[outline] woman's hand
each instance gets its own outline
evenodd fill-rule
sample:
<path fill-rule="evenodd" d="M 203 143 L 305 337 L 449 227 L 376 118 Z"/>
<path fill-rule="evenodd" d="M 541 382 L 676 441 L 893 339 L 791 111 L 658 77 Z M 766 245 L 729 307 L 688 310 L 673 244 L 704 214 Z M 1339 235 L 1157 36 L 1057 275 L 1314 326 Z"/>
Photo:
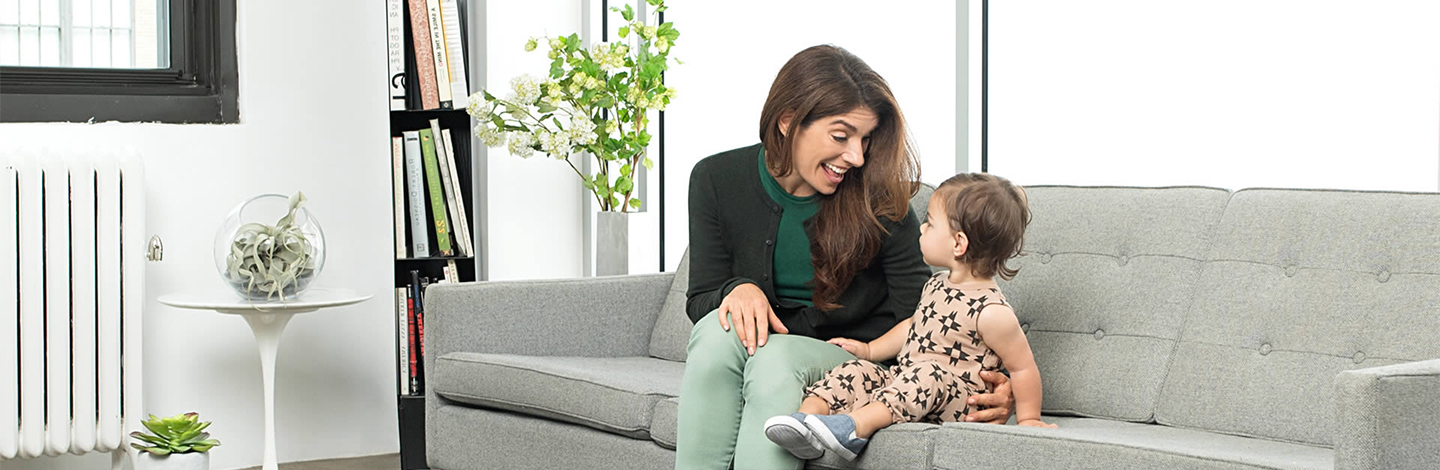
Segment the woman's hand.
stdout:
<path fill-rule="evenodd" d="M 1008 379 L 1005 375 L 995 371 L 980 371 L 981 380 L 994 385 L 994 391 L 989 394 L 978 394 L 969 398 L 967 404 L 989 407 L 969 414 L 964 419 L 968 422 L 977 422 L 991 424 L 1003 424 L 1008 421 L 1011 413 L 1014 408 L 1014 399 Z"/>
<path fill-rule="evenodd" d="M 870 347 L 869 343 L 846 338 L 832 338 L 827 342 L 841 347 L 848 352 L 860 359 L 874 362 L 870 354 Z"/>
<path fill-rule="evenodd" d="M 721 327 L 730 332 L 732 316 L 734 321 L 734 331 L 751 356 L 758 347 L 764 346 L 772 329 L 777 333 L 789 333 L 787 329 L 774 313 L 764 292 L 754 284 L 746 283 L 736 287 L 724 298 L 718 310 Z"/>

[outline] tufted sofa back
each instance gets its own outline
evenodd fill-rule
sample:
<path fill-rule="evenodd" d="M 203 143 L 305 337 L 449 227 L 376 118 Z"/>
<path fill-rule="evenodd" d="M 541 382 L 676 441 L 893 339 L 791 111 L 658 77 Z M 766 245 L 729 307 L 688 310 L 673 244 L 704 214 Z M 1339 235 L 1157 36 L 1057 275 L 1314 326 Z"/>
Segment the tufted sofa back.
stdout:
<path fill-rule="evenodd" d="M 1158 188 L 1028 187 L 1035 220 L 1027 233 L 1026 254 L 1014 263 L 1022 268 L 1015 280 L 1001 283 L 1027 331 L 1044 379 L 1045 412 L 1137 421 L 1318 445 L 1330 443 L 1335 374 L 1343 371 L 1440 357 L 1440 322 L 1436 322 L 1440 295 L 1440 194 L 1256 189 L 1235 192 L 1193 187 Z"/>
<path fill-rule="evenodd" d="M 1015 307 L 1044 378 L 1044 407 L 1046 412 L 1144 422 L 1152 420 L 1159 392 L 1191 301 L 1209 239 L 1230 195 L 1226 190 L 1193 187 L 1139 188 L 1027 186 L 1033 219 L 1025 237 L 1024 255 L 1011 262 L 1020 272 L 1012 281 L 999 280 L 1003 291 Z"/>
<path fill-rule="evenodd" d="M 1162 424 L 1328 446 L 1333 429 L 1335 374 L 1345 370 L 1440 358 L 1440 245 L 1440 194 L 1257 189 L 1234 192 L 1218 225 L 1159 400 L 1155 418 Z"/>

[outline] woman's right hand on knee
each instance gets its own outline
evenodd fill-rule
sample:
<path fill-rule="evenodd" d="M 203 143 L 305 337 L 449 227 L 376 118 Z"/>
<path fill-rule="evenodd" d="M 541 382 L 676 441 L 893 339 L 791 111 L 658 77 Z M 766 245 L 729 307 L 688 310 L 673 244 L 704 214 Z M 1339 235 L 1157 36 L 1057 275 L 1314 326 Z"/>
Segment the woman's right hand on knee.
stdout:
<path fill-rule="evenodd" d="M 751 356 L 757 348 L 765 345 L 771 330 L 777 333 L 788 333 L 788 330 L 774 313 L 764 292 L 754 284 L 746 283 L 736 287 L 723 299 L 717 315 L 722 327 L 727 331 L 734 331 Z"/>

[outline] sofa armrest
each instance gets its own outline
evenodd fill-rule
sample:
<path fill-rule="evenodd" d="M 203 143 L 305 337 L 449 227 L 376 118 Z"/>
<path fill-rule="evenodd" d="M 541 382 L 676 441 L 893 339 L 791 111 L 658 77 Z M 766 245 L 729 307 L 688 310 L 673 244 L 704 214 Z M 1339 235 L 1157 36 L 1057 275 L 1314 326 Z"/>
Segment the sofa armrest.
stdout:
<path fill-rule="evenodd" d="M 1335 470 L 1365 469 L 1440 468 L 1440 422 L 1433 413 L 1440 408 L 1440 359 L 1429 360 L 1341 372 L 1336 378 Z"/>
<path fill-rule="evenodd" d="M 425 359 L 428 365 L 435 358 L 455 352 L 501 353 L 522 355 L 611 357 L 648 355 L 650 334 L 675 274 L 663 274 L 620 276 L 559 280 L 480 282 L 430 285 L 425 294 Z"/>

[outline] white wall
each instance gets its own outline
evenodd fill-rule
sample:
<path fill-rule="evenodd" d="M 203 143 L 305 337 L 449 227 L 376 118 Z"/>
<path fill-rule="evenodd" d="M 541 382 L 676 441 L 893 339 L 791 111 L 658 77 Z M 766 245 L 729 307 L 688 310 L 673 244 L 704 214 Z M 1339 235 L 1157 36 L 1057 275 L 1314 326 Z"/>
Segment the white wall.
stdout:
<path fill-rule="evenodd" d="M 161 415 L 197 410 L 223 445 L 212 450 L 212 469 L 221 470 L 260 465 L 262 455 L 262 397 L 258 356 L 249 329 L 239 317 L 165 307 L 153 299 L 163 294 L 226 289 L 217 275 L 211 251 L 214 234 L 231 208 L 245 198 L 259 193 L 304 191 L 327 236 L 328 262 L 316 285 L 351 288 L 375 297 L 366 303 L 299 315 L 291 322 L 280 345 L 275 398 L 280 462 L 397 452 L 391 275 L 393 252 L 388 141 L 384 2 L 249 0 L 238 2 L 241 125 L 81 124 L 0 124 L 0 142 L 132 146 L 143 154 L 147 172 L 149 230 L 165 240 L 165 260 L 147 264 L 147 297 L 144 326 L 145 411 Z M 108 456 L 5 462 L 5 470 L 108 468 Z"/>
<path fill-rule="evenodd" d="M 578 177 L 568 165 L 540 155 L 525 159 L 510 155 L 504 147 L 488 150 L 489 280 L 579 277 L 582 270 L 582 197 L 586 197 Z M 525 2 L 487 1 L 487 83 L 493 95 L 503 97 L 512 78 L 526 72 L 540 79 L 549 71 L 548 47 L 543 45 L 534 52 L 525 52 L 523 46 L 530 37 L 567 35 L 581 31 L 580 0 L 538 0 Z"/>
<path fill-rule="evenodd" d="M 1234 189 L 1254 186 L 1436 191 L 1440 155 L 1440 3 L 1419 0 L 1359 3 L 1303 0 L 1180 2 L 1108 0 L 1101 1 L 990 2 L 989 170 L 1025 184 L 1208 185 Z"/>
<path fill-rule="evenodd" d="M 956 167 L 956 15 L 954 2 L 880 2 L 872 0 L 786 1 L 743 0 L 720 2 L 675 2 L 665 16 L 682 33 L 671 55 L 685 61 L 667 72 L 666 83 L 678 88 L 678 96 L 666 113 L 666 263 L 673 270 L 688 244 L 687 194 L 690 170 L 700 159 L 726 150 L 757 143 L 760 112 L 776 73 L 791 56 L 807 47 L 819 44 L 833 44 L 851 51 L 887 79 L 904 113 L 921 156 L 922 180 L 936 184 L 952 175 Z"/>

